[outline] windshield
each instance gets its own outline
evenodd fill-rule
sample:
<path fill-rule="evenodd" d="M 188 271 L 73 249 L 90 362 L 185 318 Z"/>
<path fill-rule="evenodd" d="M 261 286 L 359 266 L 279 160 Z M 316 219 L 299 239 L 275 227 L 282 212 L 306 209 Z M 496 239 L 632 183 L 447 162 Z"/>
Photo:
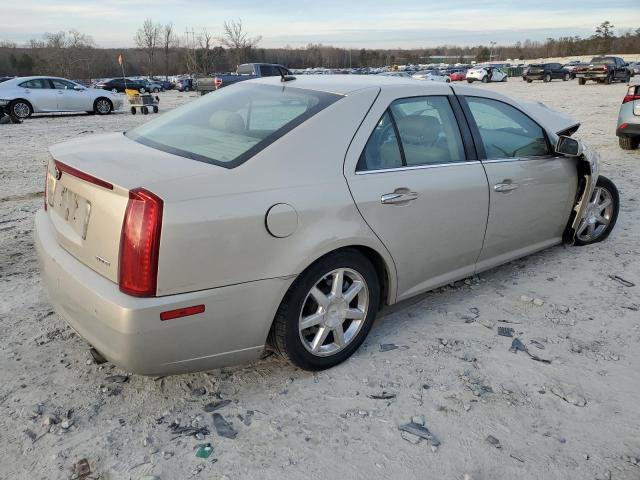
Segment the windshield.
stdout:
<path fill-rule="evenodd" d="M 127 132 L 126 136 L 145 145 L 187 158 L 230 168 L 239 165 L 294 128 L 339 99 L 339 95 L 290 87 L 249 84 L 238 84 L 210 93 L 198 100 L 171 111 L 156 119 Z"/>

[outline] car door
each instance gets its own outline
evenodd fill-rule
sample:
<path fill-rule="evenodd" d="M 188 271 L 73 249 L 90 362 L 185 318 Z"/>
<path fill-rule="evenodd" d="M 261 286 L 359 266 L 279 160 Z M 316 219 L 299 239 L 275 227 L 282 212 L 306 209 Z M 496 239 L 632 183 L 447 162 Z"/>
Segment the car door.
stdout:
<path fill-rule="evenodd" d="M 52 112 L 57 110 L 57 94 L 51 87 L 49 80 L 45 78 L 36 78 L 20 83 L 18 86 L 21 91 L 24 98 L 30 102 L 35 112 Z"/>
<path fill-rule="evenodd" d="M 50 81 L 57 95 L 57 111 L 67 112 L 90 111 L 94 109 L 89 95 L 85 89 L 75 89 L 79 86 L 72 82 L 62 79 L 52 78 Z"/>
<path fill-rule="evenodd" d="M 445 84 L 430 83 L 426 89 L 433 94 L 425 95 L 425 88 L 404 86 L 400 89 L 388 88 L 383 91 L 361 126 L 349 149 L 345 163 L 345 175 L 357 207 L 365 220 L 387 248 L 395 262 L 398 288 L 397 300 L 403 299 L 473 273 L 482 245 L 488 213 L 488 186 L 484 171 L 470 146 L 470 135 L 465 124 L 459 126 L 455 108 L 461 114 L 457 101 Z"/>
<path fill-rule="evenodd" d="M 466 95 L 461 101 L 469 122 L 479 154 L 487 174 L 490 191 L 490 209 L 483 249 L 478 261 L 478 270 L 482 270 L 561 242 L 563 233 L 568 221 L 577 189 L 577 173 L 575 160 L 553 154 L 545 131 L 536 122 L 515 106 L 496 99 Z"/>

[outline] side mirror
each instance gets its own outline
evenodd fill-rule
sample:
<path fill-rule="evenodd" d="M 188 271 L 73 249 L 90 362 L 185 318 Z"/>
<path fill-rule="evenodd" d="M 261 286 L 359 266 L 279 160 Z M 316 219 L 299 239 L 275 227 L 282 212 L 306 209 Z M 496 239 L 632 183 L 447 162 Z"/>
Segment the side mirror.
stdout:
<path fill-rule="evenodd" d="M 82 87 L 78 85 L 73 87 L 73 90 L 80 91 L 84 90 L 84 87 Z"/>
<path fill-rule="evenodd" d="M 583 152 L 583 148 L 581 143 L 577 140 L 568 136 L 559 136 L 558 140 L 555 146 L 556 153 L 567 156 L 571 156 L 576 157 L 581 156 Z"/>

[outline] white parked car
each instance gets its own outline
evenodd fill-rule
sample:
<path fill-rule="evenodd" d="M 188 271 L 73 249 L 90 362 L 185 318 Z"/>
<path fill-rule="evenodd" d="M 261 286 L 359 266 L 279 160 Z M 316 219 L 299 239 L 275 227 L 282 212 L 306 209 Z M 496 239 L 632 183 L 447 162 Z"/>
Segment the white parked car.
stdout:
<path fill-rule="evenodd" d="M 412 78 L 420 80 L 434 81 L 439 82 L 444 82 L 448 83 L 451 81 L 449 75 L 444 74 L 437 70 L 425 70 L 423 71 L 419 71 L 412 75 Z"/>
<path fill-rule="evenodd" d="M 19 77 L 0 83 L 0 106 L 7 108 L 12 116 L 22 119 L 30 117 L 34 113 L 63 112 L 85 112 L 105 115 L 122 107 L 122 95 L 100 89 L 88 88 L 80 84 L 63 78 L 40 76 L 32 76 L 30 77 Z"/>
<path fill-rule="evenodd" d="M 468 70 L 466 75 L 466 79 L 468 83 L 472 83 L 475 81 L 480 81 L 484 83 L 493 82 L 506 82 L 508 77 L 507 73 L 501 69 L 496 67 L 478 66 Z"/>

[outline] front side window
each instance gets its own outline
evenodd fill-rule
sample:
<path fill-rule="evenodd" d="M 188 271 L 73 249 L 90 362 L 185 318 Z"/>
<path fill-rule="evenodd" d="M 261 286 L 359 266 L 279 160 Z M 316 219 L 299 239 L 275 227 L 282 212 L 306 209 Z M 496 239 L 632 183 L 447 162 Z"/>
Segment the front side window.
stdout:
<path fill-rule="evenodd" d="M 238 84 L 218 91 L 167 113 L 126 133 L 127 137 L 151 147 L 191 159 L 231 168 L 242 163 L 288 132 L 342 97 L 336 94 L 289 87 Z"/>
<path fill-rule="evenodd" d="M 517 109 L 503 102 L 491 99 L 478 97 L 466 97 L 468 105 L 479 131 L 487 159 L 498 159 L 539 156 L 549 155 L 550 151 L 543 129 L 531 119 Z"/>
<path fill-rule="evenodd" d="M 23 88 L 34 89 L 49 89 L 50 87 L 48 79 L 34 79 L 27 81 L 20 84 L 18 85 Z"/>
<path fill-rule="evenodd" d="M 61 89 L 63 90 L 68 89 L 72 90 L 77 86 L 71 82 L 65 80 L 57 79 L 51 79 L 53 86 L 54 89 Z"/>

